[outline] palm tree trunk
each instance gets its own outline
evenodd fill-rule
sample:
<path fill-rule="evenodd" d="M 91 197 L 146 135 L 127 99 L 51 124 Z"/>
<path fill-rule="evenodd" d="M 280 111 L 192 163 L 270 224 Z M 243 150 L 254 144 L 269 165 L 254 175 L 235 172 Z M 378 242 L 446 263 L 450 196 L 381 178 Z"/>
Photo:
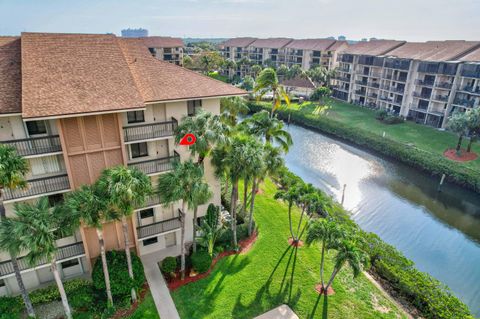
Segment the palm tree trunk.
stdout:
<path fill-rule="evenodd" d="M 290 231 L 292 238 L 293 241 L 294 239 L 294 234 L 293 230 L 292 217 L 291 213 L 292 203 L 289 203 L 288 215 L 289 217 L 289 225 Z"/>
<path fill-rule="evenodd" d="M 23 280 L 21 276 L 20 271 L 18 264 L 17 259 L 15 255 L 11 254 L 11 261 L 14 271 L 15 275 L 21 294 L 23 300 L 27 311 L 28 316 L 33 318 L 36 317 L 33 306 L 30 299 L 26 289 L 24 285 Z"/>
<path fill-rule="evenodd" d="M 456 151 L 459 152 L 460 150 L 463 138 L 463 135 L 460 135 L 459 138 L 456 148 Z"/>
<path fill-rule="evenodd" d="M 256 191 L 257 186 L 256 182 L 256 178 L 254 176 L 252 183 L 252 192 L 250 204 L 249 222 L 248 229 L 248 235 L 251 236 L 253 229 L 253 220 L 254 202 L 256 194 L 257 189 Z"/>
<path fill-rule="evenodd" d="M 245 217 L 246 211 L 247 202 L 248 186 L 249 180 L 247 176 L 244 180 L 243 198 L 243 202 L 242 211 Z"/>
<path fill-rule="evenodd" d="M 67 319 L 72 319 L 72 315 L 65 290 L 61 279 L 58 270 L 55 257 L 51 261 L 51 269 L 55 279 L 61 298 L 65 313 Z"/>
<path fill-rule="evenodd" d="M 186 209 L 185 201 L 182 201 L 182 210 L 180 215 L 181 225 L 181 280 L 184 280 L 185 276 L 185 253 L 186 255 L 185 248 L 185 207 Z"/>
<path fill-rule="evenodd" d="M 110 306 L 114 305 L 113 304 L 113 299 L 111 291 L 110 281 L 108 268 L 105 249 L 104 241 L 103 236 L 103 232 L 102 230 L 97 228 L 96 230 L 99 241 L 101 255 L 102 265 L 103 270 L 106 289 L 107 297 Z"/>
<path fill-rule="evenodd" d="M 122 217 L 122 225 L 124 237 L 124 241 L 126 257 L 127 261 L 128 272 L 131 279 L 133 280 L 134 278 L 130 251 L 129 242 L 128 225 L 127 220 L 125 215 L 123 216 Z M 137 298 L 136 294 L 135 289 L 136 288 L 132 287 L 131 292 L 132 303 L 136 302 Z"/>
<path fill-rule="evenodd" d="M 476 137 L 473 133 L 470 137 L 469 142 L 467 148 L 467 152 L 471 152 L 471 148 L 474 141 L 475 141 Z"/>
<path fill-rule="evenodd" d="M 238 181 L 232 181 L 232 189 L 231 204 L 232 222 L 231 224 L 233 236 L 233 245 L 236 250 L 237 248 L 237 240 L 236 213 L 236 205 L 238 189 Z"/>
<path fill-rule="evenodd" d="M 193 212 L 194 212 L 193 221 L 192 230 L 193 228 L 193 252 L 196 252 L 196 238 L 197 220 L 197 212 L 198 208 L 199 207 L 195 206 Z"/>
<path fill-rule="evenodd" d="M 301 217 L 300 218 L 297 229 L 296 233 L 299 234 L 301 225 L 302 223 L 303 218 L 305 211 L 305 205 L 302 209 Z M 296 237 L 295 240 L 296 243 L 299 239 L 299 237 Z"/>
<path fill-rule="evenodd" d="M 323 290 L 325 288 L 324 279 L 324 264 L 325 246 L 325 241 L 326 240 L 322 241 L 321 259 L 320 274 L 321 280 L 321 284 Z"/>
<path fill-rule="evenodd" d="M 332 274 L 330 279 L 327 285 L 324 290 L 325 295 L 326 294 L 328 289 L 331 285 L 333 282 L 333 281 L 339 270 L 339 268 L 335 267 Z"/>

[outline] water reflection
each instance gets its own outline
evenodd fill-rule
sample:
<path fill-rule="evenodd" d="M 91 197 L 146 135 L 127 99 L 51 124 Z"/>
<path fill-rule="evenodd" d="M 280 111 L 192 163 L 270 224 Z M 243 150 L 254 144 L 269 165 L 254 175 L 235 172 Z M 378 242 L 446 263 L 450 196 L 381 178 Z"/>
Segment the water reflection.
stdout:
<path fill-rule="evenodd" d="M 294 141 L 294 145 L 286 157 L 287 166 L 306 181 L 314 184 L 334 196 L 337 200 L 341 200 L 343 184 L 347 184 L 344 205 L 363 229 L 374 232 L 387 242 L 393 245 L 414 261 L 420 270 L 428 272 L 446 284 L 480 317 L 480 195 L 446 184 L 441 193 L 437 192 L 437 180 L 401 164 L 386 160 L 308 130 L 292 125 L 288 128 Z"/>

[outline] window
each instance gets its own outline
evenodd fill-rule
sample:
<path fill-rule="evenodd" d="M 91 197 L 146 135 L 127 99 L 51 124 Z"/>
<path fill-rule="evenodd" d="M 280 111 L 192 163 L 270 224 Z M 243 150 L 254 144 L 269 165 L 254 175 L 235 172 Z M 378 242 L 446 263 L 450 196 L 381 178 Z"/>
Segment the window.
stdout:
<path fill-rule="evenodd" d="M 143 157 L 148 156 L 148 149 L 146 141 L 141 143 L 135 143 L 130 145 L 131 151 L 131 157 L 134 158 Z"/>
<path fill-rule="evenodd" d="M 191 100 L 187 102 L 188 114 L 188 116 L 194 116 L 196 113 L 196 109 L 202 107 L 202 101 L 200 100 Z"/>
<path fill-rule="evenodd" d="M 29 136 L 36 135 L 45 134 L 47 133 L 45 121 L 30 121 L 26 122 L 26 125 Z"/>
<path fill-rule="evenodd" d="M 140 218 L 142 219 L 149 218 L 154 216 L 154 212 L 153 208 L 149 208 L 151 209 L 148 209 L 140 211 Z"/>
<path fill-rule="evenodd" d="M 132 112 L 127 112 L 127 119 L 128 123 L 138 123 L 145 122 L 144 115 L 144 111 L 130 111 Z"/>
<path fill-rule="evenodd" d="M 2 279 L 0 279 L 0 288 L 1 288 L 6 286 L 5 281 Z"/>
<path fill-rule="evenodd" d="M 49 195 L 48 198 L 49 203 L 50 207 L 54 207 L 54 206 L 63 202 L 64 200 L 63 194 L 56 194 L 52 195 Z"/>
<path fill-rule="evenodd" d="M 154 238 L 150 238 L 143 241 L 143 246 L 148 246 L 154 244 L 158 242 L 158 237 L 152 237 Z"/>
<path fill-rule="evenodd" d="M 73 267 L 79 265 L 79 260 L 77 259 L 72 259 L 61 263 L 62 269 L 67 269 L 65 268 Z"/>

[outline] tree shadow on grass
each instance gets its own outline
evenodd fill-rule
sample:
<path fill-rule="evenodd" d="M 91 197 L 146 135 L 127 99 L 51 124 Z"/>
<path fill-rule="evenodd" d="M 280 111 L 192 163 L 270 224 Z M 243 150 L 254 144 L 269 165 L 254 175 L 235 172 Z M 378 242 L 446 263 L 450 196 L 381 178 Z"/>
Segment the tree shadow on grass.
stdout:
<path fill-rule="evenodd" d="M 282 254 L 280 258 L 275 266 L 266 282 L 267 287 L 271 282 L 275 273 L 290 249 L 293 247 L 289 245 L 285 251 Z M 290 253 L 290 257 L 289 260 L 291 258 L 291 254 Z"/>
<path fill-rule="evenodd" d="M 319 294 L 317 298 L 311 313 L 308 318 L 311 319 L 313 319 L 315 315 L 315 313 L 318 307 L 318 305 L 322 296 L 324 297 L 323 299 L 322 318 L 323 319 L 328 319 L 328 296 L 320 294 Z"/>

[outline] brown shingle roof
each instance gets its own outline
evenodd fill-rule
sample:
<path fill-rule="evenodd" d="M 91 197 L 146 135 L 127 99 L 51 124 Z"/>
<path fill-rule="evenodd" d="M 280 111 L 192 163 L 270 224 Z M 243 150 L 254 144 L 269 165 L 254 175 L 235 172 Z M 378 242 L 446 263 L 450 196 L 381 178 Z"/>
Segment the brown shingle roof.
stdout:
<path fill-rule="evenodd" d="M 175 65 L 167 62 L 158 60 L 151 56 L 146 47 L 140 43 L 138 39 L 118 38 L 119 43 L 124 53 L 138 88 L 145 102 L 159 101 L 163 101 L 209 97 L 236 95 L 241 95 L 246 94 L 246 92 L 233 86 Z"/>
<path fill-rule="evenodd" d="M 415 59 L 425 61 L 448 61 L 455 60 L 466 52 L 471 51 L 474 47 L 479 45 L 480 42 L 457 40 L 453 40 L 449 41 L 439 41 L 417 42 L 408 42 L 397 48 L 387 53 L 390 56 L 394 56 L 400 58 Z"/>
<path fill-rule="evenodd" d="M 405 43 L 405 41 L 387 40 L 373 40 L 369 41 L 364 41 L 353 44 L 348 47 L 343 53 L 365 55 L 384 55 L 388 53 L 395 48 Z"/>
<path fill-rule="evenodd" d="M 166 48 L 183 47 L 184 45 L 183 40 L 179 38 L 167 37 L 155 36 L 151 36 L 149 37 L 145 37 L 141 38 L 144 42 L 147 47 L 152 48 Z"/>
<path fill-rule="evenodd" d="M 248 37 L 237 37 L 239 38 L 234 38 L 227 40 L 222 43 L 222 46 L 227 47 L 246 47 L 255 41 L 258 38 Z"/>
<path fill-rule="evenodd" d="M 0 37 L 0 114 L 13 113 L 21 113 L 21 49 L 20 38 L 16 37 Z"/>
<path fill-rule="evenodd" d="M 304 88 L 309 88 L 314 89 L 315 87 L 315 85 L 310 79 L 302 77 L 296 77 L 292 79 L 286 79 L 281 81 L 281 84 L 285 86 L 299 87 Z"/>
<path fill-rule="evenodd" d="M 331 44 L 333 45 L 329 47 L 328 50 L 335 51 L 340 49 L 345 50 L 348 46 L 348 41 L 338 40 L 334 42 L 336 43 Z"/>
<path fill-rule="evenodd" d="M 311 50 L 317 50 L 322 51 L 326 50 L 335 43 L 335 40 L 329 39 L 301 39 L 297 40 L 294 40 L 287 44 L 286 48 L 298 49 Z"/>
<path fill-rule="evenodd" d="M 26 33 L 22 33 L 22 82 L 23 86 L 22 101 L 23 117 L 27 118 L 53 116 L 118 110 L 143 107 L 143 100 L 135 87 L 135 83 L 114 35 Z"/>
<path fill-rule="evenodd" d="M 258 39 L 253 42 L 254 43 L 249 44 L 254 47 L 263 48 L 270 48 L 277 49 L 282 48 L 291 42 L 294 39 L 286 38 L 268 38 L 266 39 Z"/>
<path fill-rule="evenodd" d="M 460 58 L 459 59 L 460 61 L 471 62 L 480 62 L 480 45 L 479 47 L 469 52 Z"/>

